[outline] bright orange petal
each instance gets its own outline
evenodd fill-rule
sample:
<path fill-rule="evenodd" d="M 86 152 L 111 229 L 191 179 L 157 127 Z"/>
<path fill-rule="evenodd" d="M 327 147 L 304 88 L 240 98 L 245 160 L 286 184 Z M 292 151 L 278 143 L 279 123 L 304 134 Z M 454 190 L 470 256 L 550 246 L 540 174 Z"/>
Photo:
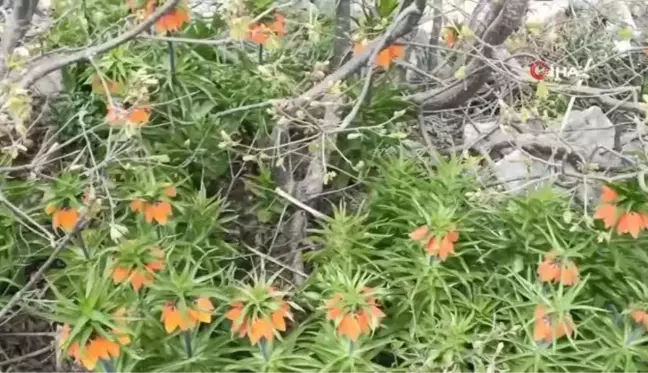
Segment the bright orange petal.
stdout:
<path fill-rule="evenodd" d="M 286 331 L 286 324 L 284 318 L 284 314 L 283 310 L 279 310 L 274 312 L 271 317 L 272 325 L 275 329 L 282 331 Z"/>
<path fill-rule="evenodd" d="M 371 333 L 369 318 L 365 312 L 361 310 L 358 314 L 357 318 L 357 322 L 363 334 L 370 335 Z"/>
<path fill-rule="evenodd" d="M 279 13 L 276 13 L 274 21 L 272 25 L 271 24 L 271 29 L 276 35 L 281 36 L 285 36 L 286 34 L 285 21 L 285 16 Z"/>
<path fill-rule="evenodd" d="M 454 246 L 450 239 L 449 238 L 447 234 L 441 241 L 440 246 L 439 253 L 439 257 L 442 262 L 446 260 L 450 253 L 454 253 Z"/>
<path fill-rule="evenodd" d="M 150 119 L 150 113 L 148 108 L 142 107 L 137 107 L 130 109 L 127 115 L 127 121 L 129 125 L 134 126 L 142 126 L 148 123 Z"/>
<path fill-rule="evenodd" d="M 597 209 L 594 215 L 594 219 L 602 220 L 606 229 L 613 227 L 617 222 L 618 218 L 618 214 L 617 207 L 611 204 L 601 204 Z"/>
<path fill-rule="evenodd" d="M 112 277 L 115 284 L 119 284 L 125 281 L 129 277 L 130 273 L 130 268 L 122 267 L 118 266 L 113 269 Z"/>
<path fill-rule="evenodd" d="M 376 65 L 385 69 L 389 69 L 391 67 L 392 63 L 392 58 L 389 49 L 385 49 L 378 53 L 376 64 Z"/>
<path fill-rule="evenodd" d="M 346 314 L 343 318 L 338 327 L 338 334 L 341 336 L 346 336 L 353 341 L 357 342 L 358 338 L 361 333 L 361 329 L 353 314 Z"/>
<path fill-rule="evenodd" d="M 151 274 L 147 272 L 136 269 L 132 271 L 130 281 L 133 288 L 137 293 L 141 288 L 143 286 L 152 284 L 153 278 Z"/>
<path fill-rule="evenodd" d="M 601 196 L 601 202 L 606 203 L 612 203 L 617 201 L 618 199 L 618 195 L 613 189 L 608 186 L 603 186 Z"/>
<path fill-rule="evenodd" d="M 617 232 L 620 234 L 629 233 L 633 238 L 637 239 L 639 234 L 643 229 L 643 219 L 638 213 L 634 212 L 628 212 L 623 215 L 619 220 L 617 228 Z"/>
<path fill-rule="evenodd" d="M 428 241 L 425 248 L 428 254 L 432 256 L 437 256 L 439 253 L 440 247 L 440 243 L 439 241 L 436 237 L 432 236 Z"/>
<path fill-rule="evenodd" d="M 423 225 L 417 228 L 409 234 L 410 239 L 414 241 L 418 241 L 420 242 L 425 241 L 430 232 L 430 230 L 428 226 L 427 225 Z"/>
<path fill-rule="evenodd" d="M 560 276 L 560 280 L 564 286 L 571 286 L 576 284 L 579 280 L 579 271 L 577 266 L 571 261 L 567 261 L 564 266 L 561 272 Z"/>
<path fill-rule="evenodd" d="M 145 201 L 138 199 L 139 200 L 135 200 L 131 201 L 130 206 L 132 212 L 144 212 L 146 205 Z"/>
<path fill-rule="evenodd" d="M 560 271 L 560 267 L 552 260 L 548 260 L 546 259 L 538 266 L 537 273 L 539 276 L 541 282 L 552 282 L 556 280 L 559 276 Z"/>
<path fill-rule="evenodd" d="M 405 47 L 402 45 L 393 45 L 388 48 L 392 61 L 396 59 L 404 59 L 405 53 Z"/>

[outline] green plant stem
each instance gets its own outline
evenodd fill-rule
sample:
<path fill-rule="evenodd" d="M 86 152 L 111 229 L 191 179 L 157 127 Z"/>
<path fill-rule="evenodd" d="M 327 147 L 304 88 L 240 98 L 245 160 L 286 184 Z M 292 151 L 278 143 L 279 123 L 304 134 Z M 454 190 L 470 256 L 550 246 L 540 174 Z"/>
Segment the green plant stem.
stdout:
<path fill-rule="evenodd" d="M 262 44 L 259 44 L 258 51 L 258 61 L 259 65 L 263 64 L 263 49 L 264 49 Z"/>
<path fill-rule="evenodd" d="M 268 348 L 268 344 L 265 338 L 261 338 L 259 342 L 259 345 L 260 351 L 264 360 L 267 363 L 269 361 Z"/>
<path fill-rule="evenodd" d="M 80 231 L 79 231 L 75 233 L 75 235 L 79 242 L 79 246 L 80 246 L 83 253 L 84 257 L 86 260 L 90 260 L 90 253 L 84 241 Z"/>
<path fill-rule="evenodd" d="M 349 343 L 349 346 L 348 351 L 349 355 L 353 355 L 353 354 L 355 350 L 355 343 L 350 339 L 348 339 Z"/>
<path fill-rule="evenodd" d="M 113 363 L 112 360 L 106 360 L 102 359 L 101 362 L 106 372 L 111 373 L 115 372 L 115 368 Z"/>
<path fill-rule="evenodd" d="M 191 330 L 187 330 L 183 332 L 184 341 L 185 345 L 185 350 L 187 354 L 187 358 L 191 358 L 193 357 L 193 353 L 191 339 Z"/>
<path fill-rule="evenodd" d="M 170 79 L 171 83 L 175 77 L 176 73 L 175 60 L 175 50 L 172 42 L 171 41 L 167 41 L 167 48 L 169 60 L 169 65 Z M 167 32 L 167 37 L 168 37 L 172 34 L 169 32 Z"/>

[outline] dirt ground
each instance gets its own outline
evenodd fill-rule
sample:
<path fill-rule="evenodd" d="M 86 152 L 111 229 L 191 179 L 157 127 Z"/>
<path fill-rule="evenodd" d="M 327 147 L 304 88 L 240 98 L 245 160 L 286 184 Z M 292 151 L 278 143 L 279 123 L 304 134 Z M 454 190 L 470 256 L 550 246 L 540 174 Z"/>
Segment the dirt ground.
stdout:
<path fill-rule="evenodd" d="M 76 366 L 69 364 L 65 359 L 58 365 L 55 346 L 55 327 L 48 322 L 33 315 L 21 314 L 0 326 L 0 372 L 6 373 L 11 372 L 53 372 L 72 371 L 79 372 Z"/>

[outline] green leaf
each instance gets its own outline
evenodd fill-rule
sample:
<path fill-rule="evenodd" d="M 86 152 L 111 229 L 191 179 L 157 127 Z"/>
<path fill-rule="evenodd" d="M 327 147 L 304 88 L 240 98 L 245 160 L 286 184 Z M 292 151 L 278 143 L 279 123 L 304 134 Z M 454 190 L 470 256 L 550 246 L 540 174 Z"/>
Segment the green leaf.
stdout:
<path fill-rule="evenodd" d="M 386 18 L 390 16 L 396 8 L 398 4 L 398 2 L 394 0 L 379 0 L 378 3 L 377 9 L 379 14 L 381 18 Z"/>
<path fill-rule="evenodd" d="M 621 40 L 629 40 L 632 38 L 633 34 L 633 29 L 628 26 L 626 26 L 619 31 L 619 36 Z"/>
<path fill-rule="evenodd" d="M 548 98 L 549 94 L 549 91 L 545 82 L 544 81 L 540 81 L 537 83 L 536 96 L 539 100 L 544 101 Z"/>
<path fill-rule="evenodd" d="M 454 77 L 459 80 L 462 80 L 466 78 L 466 67 L 464 66 L 462 66 L 455 72 Z"/>

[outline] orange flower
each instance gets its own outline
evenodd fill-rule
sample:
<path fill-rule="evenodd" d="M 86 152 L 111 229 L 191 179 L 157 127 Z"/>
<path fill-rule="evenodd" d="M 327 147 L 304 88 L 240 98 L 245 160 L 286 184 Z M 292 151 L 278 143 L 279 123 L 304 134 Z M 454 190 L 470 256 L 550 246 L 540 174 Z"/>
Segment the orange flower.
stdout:
<path fill-rule="evenodd" d="M 403 59 L 405 50 L 403 45 L 394 45 L 394 44 L 387 47 L 378 53 L 377 57 L 375 62 L 377 66 L 383 67 L 385 69 L 389 69 L 395 59 Z M 365 40 L 361 41 L 363 42 L 357 43 L 354 47 L 354 55 L 357 55 L 365 51 L 369 43 Z"/>
<path fill-rule="evenodd" d="M 270 29 L 266 25 L 262 24 L 254 24 L 249 26 L 249 30 L 248 39 L 249 40 L 257 44 L 264 45 L 266 44 L 269 38 L 270 34 Z"/>
<path fill-rule="evenodd" d="M 337 332 L 340 337 L 345 336 L 356 343 L 361 334 L 370 335 L 380 324 L 380 320 L 386 316 L 376 304 L 376 298 L 370 295 L 371 289 L 363 287 L 362 292 L 365 296 L 365 305 L 358 308 L 351 312 L 346 312 L 343 306 L 344 295 L 340 293 L 335 294 L 327 303 L 327 318 L 334 321 L 337 325 Z"/>
<path fill-rule="evenodd" d="M 159 201 L 152 204 L 147 204 L 145 207 L 145 217 L 147 222 L 150 223 L 155 220 L 161 225 L 166 225 L 168 222 L 168 217 L 172 215 L 172 211 L 171 204 L 166 201 Z"/>
<path fill-rule="evenodd" d="M 283 14 L 277 13 L 275 16 L 274 22 L 271 24 L 270 29 L 272 32 L 279 36 L 284 36 L 287 34 L 285 24 L 285 17 Z"/>
<path fill-rule="evenodd" d="M 93 371 L 100 359 L 108 360 L 112 357 L 118 357 L 120 354 L 120 345 L 117 343 L 100 336 L 97 336 L 89 341 L 82 349 L 78 341 L 72 342 L 67 349 L 67 355 L 73 357 L 79 363 L 88 370 Z M 59 348 L 63 347 L 69 337 L 70 331 L 70 326 L 66 323 L 61 330 L 59 340 Z"/>
<path fill-rule="evenodd" d="M 150 108 L 146 107 L 133 107 L 128 110 L 126 117 L 126 121 L 128 125 L 135 127 L 140 127 L 149 123 L 150 119 Z"/>
<path fill-rule="evenodd" d="M 606 229 L 608 229 L 616 225 L 618 219 L 618 215 L 617 208 L 615 205 L 608 203 L 604 203 L 597 208 L 594 215 L 594 219 L 602 220 Z"/>
<path fill-rule="evenodd" d="M 139 212 L 144 213 L 146 204 L 147 203 L 143 200 L 139 199 L 131 202 L 130 205 L 131 211 L 135 212 Z"/>
<path fill-rule="evenodd" d="M 644 224 L 644 218 L 643 214 L 635 212 L 627 212 L 620 217 L 617 227 L 617 233 L 620 234 L 629 233 L 633 238 L 637 239 L 640 232 L 646 228 Z"/>
<path fill-rule="evenodd" d="M 190 19 L 189 9 L 185 1 L 182 4 L 173 9 L 172 9 L 158 19 L 155 23 L 156 32 L 160 33 L 175 32 L 181 29 Z M 149 0 L 146 7 L 146 15 L 149 16 L 153 14 L 157 8 L 158 4 L 158 0 Z"/>
<path fill-rule="evenodd" d="M 196 304 L 194 309 L 189 309 L 189 315 L 197 325 L 199 322 L 205 323 L 211 323 L 211 319 L 214 308 L 212 303 L 209 298 L 205 297 L 201 297 L 196 300 Z"/>
<path fill-rule="evenodd" d="M 243 312 L 244 306 L 242 302 L 235 302 L 230 310 L 225 316 L 228 320 L 232 321 L 232 325 L 231 330 L 234 333 L 238 332 L 240 337 L 244 337 L 247 332 L 247 320 Z"/>
<path fill-rule="evenodd" d="M 566 314 L 561 320 L 557 317 L 548 313 L 544 306 L 537 305 L 534 311 L 534 339 L 537 341 L 543 341 L 547 343 L 551 343 L 555 340 L 559 339 L 564 336 L 573 334 L 574 329 L 574 325 L 570 315 Z"/>
<path fill-rule="evenodd" d="M 133 288 L 137 293 L 143 286 L 147 286 L 153 283 L 154 277 L 153 273 L 156 271 L 161 271 L 164 267 L 164 252 L 158 248 L 150 248 L 154 258 L 146 264 L 145 269 L 133 268 L 129 266 L 116 265 L 113 269 L 112 273 L 113 283 L 118 284 L 129 281 Z"/>
<path fill-rule="evenodd" d="M 648 312 L 641 310 L 636 309 L 631 311 L 631 317 L 633 318 L 634 322 L 638 324 L 642 324 L 647 331 L 648 329 Z"/>
<path fill-rule="evenodd" d="M 440 237 L 430 237 L 427 243 L 425 248 L 428 255 L 434 257 L 438 256 L 441 262 L 445 261 L 450 254 L 455 252 L 454 248 L 454 244 L 458 239 L 458 233 L 455 231 L 450 231 L 445 235 Z"/>
<path fill-rule="evenodd" d="M 261 338 L 265 338 L 266 341 L 272 341 L 274 337 L 274 329 L 272 324 L 269 320 L 264 317 L 256 318 L 252 320 L 250 327 L 249 337 L 250 341 L 253 345 L 257 344 Z"/>
<path fill-rule="evenodd" d="M 423 225 L 417 228 L 409 234 L 410 239 L 415 241 L 424 242 L 429 239 L 428 238 L 430 233 L 430 229 L 427 225 Z"/>
<path fill-rule="evenodd" d="M 244 337 L 247 335 L 252 345 L 257 344 L 262 338 L 266 341 L 272 341 L 278 331 L 286 331 L 286 325 L 285 318 L 292 320 L 293 316 L 289 304 L 281 299 L 281 295 L 277 295 L 275 301 L 276 310 L 267 315 L 253 316 L 249 316 L 245 314 L 245 308 L 243 302 L 238 301 L 232 304 L 232 307 L 225 316 L 228 320 L 232 321 L 231 332 L 238 333 L 239 337 Z M 274 292 L 272 288 L 268 288 L 269 292 L 272 296 Z"/>
<path fill-rule="evenodd" d="M 560 282 L 567 287 L 575 284 L 579 281 L 579 272 L 577 266 L 572 261 L 563 258 L 559 258 L 556 252 L 553 250 L 546 254 L 543 262 L 538 267 L 537 272 L 540 278 L 541 282 Z"/>
<path fill-rule="evenodd" d="M 61 228 L 64 232 L 72 232 L 76 226 L 78 222 L 80 215 L 79 211 L 75 208 L 67 207 L 59 209 L 55 208 L 53 210 L 48 207 L 47 211 L 53 211 L 52 223 L 53 229 Z"/>
<path fill-rule="evenodd" d="M 618 195 L 613 189 L 608 186 L 603 186 L 601 196 L 600 198 L 602 203 L 613 203 L 617 201 L 618 199 Z"/>
<path fill-rule="evenodd" d="M 281 37 L 286 35 L 287 33 L 285 25 L 285 16 L 279 13 L 275 15 L 273 23 L 269 25 L 262 23 L 258 23 L 249 25 L 249 30 L 247 38 L 248 40 L 261 45 L 265 45 L 268 41 L 271 35 L 275 35 Z"/>
<path fill-rule="evenodd" d="M 196 322 L 193 318 L 188 315 L 184 315 L 172 302 L 167 302 L 162 310 L 161 321 L 163 321 L 166 332 L 169 334 L 173 333 L 178 328 L 182 331 L 186 331 L 196 326 Z"/>

